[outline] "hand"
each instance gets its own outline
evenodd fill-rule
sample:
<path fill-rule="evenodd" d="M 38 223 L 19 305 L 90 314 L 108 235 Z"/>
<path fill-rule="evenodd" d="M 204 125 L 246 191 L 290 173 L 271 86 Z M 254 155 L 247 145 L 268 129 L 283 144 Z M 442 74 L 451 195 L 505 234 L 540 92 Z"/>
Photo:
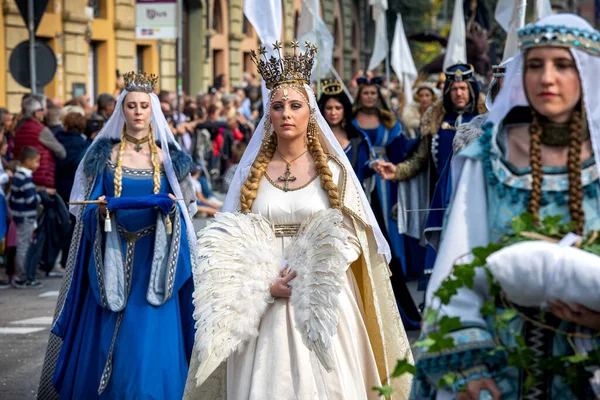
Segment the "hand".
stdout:
<path fill-rule="evenodd" d="M 492 396 L 492 400 L 501 400 L 501 393 L 493 379 L 487 378 L 480 378 L 480 379 L 469 381 L 466 388 L 466 392 L 460 392 L 457 398 L 459 400 L 479 400 L 481 390 L 487 390 Z"/>
<path fill-rule="evenodd" d="M 47 194 L 52 196 L 56 194 L 56 189 L 50 188 L 46 188 L 45 190 Z"/>
<path fill-rule="evenodd" d="M 598 331 L 600 332 L 600 312 L 596 312 L 576 303 L 571 307 L 558 300 L 554 302 L 549 302 L 548 306 L 548 310 L 557 317 L 562 320 L 574 323 L 581 326 Z"/>
<path fill-rule="evenodd" d="M 173 202 L 173 207 L 172 207 L 173 209 L 176 205 L 177 201 L 177 199 L 173 194 L 169 193 L 168 197 L 172 200 L 173 200 L 174 204 Z"/>
<path fill-rule="evenodd" d="M 100 213 L 104 216 L 108 215 L 107 214 L 106 203 L 101 203 L 98 205 L 98 209 Z M 97 200 L 101 201 L 105 201 L 106 197 L 107 196 L 100 196 Z"/>
<path fill-rule="evenodd" d="M 372 163 L 372 167 L 383 179 L 388 180 L 392 180 L 394 177 L 397 169 L 396 165 L 390 162 L 379 160 Z"/>
<path fill-rule="evenodd" d="M 296 271 L 286 274 L 280 279 L 276 280 L 271 286 L 269 291 L 271 295 L 275 298 L 289 298 L 291 295 L 291 289 L 288 284 L 290 281 L 296 277 Z"/>
<path fill-rule="evenodd" d="M 12 178 L 14 175 L 13 171 L 9 169 L 8 169 L 6 170 L 5 171 L 6 175 L 7 174 L 9 178 Z"/>

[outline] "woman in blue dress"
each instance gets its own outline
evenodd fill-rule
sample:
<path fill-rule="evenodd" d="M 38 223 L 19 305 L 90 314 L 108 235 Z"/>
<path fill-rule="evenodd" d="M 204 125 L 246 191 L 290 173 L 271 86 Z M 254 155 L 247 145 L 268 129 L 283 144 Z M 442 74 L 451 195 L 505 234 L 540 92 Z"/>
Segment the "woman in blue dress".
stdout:
<path fill-rule="evenodd" d="M 411 269 L 408 265 L 414 263 L 419 264 L 423 262 L 424 252 L 415 239 L 399 234 L 397 218 L 392 211 L 397 202 L 398 194 L 398 183 L 382 179 L 372 168 L 372 162 L 376 160 L 383 160 L 398 163 L 404 160 L 413 147 L 417 143 L 417 139 L 408 139 L 402 132 L 402 126 L 397 118 L 387 105 L 381 93 L 380 86 L 383 82 L 381 78 L 377 77 L 373 78 L 362 77 L 357 79 L 359 86 L 358 95 L 353 107 L 354 111 L 354 118 L 352 124 L 362 135 L 369 147 L 370 156 L 368 172 L 363 173 L 363 186 L 374 213 L 392 250 L 392 259 L 390 266 L 392 273 L 392 283 L 396 297 L 406 329 L 418 329 L 420 321 L 420 315 L 407 289 L 405 281 L 406 272 Z"/>
<path fill-rule="evenodd" d="M 119 97 L 114 114 L 91 146 L 79 167 L 71 198 L 71 210 L 78 218 L 70 253 L 65 280 L 58 302 L 56 316 L 52 329 L 38 396 L 42 398 L 81 399 L 180 399 L 183 395 L 194 338 L 192 265 L 195 260 L 194 232 L 180 186 L 189 176 L 192 161 L 176 144 L 160 109 L 158 98 L 152 93 L 157 77 L 131 73 L 125 75 L 126 89 Z"/>
<path fill-rule="evenodd" d="M 370 154 L 370 147 L 367 141 L 351 122 L 353 118 L 352 105 L 349 97 L 343 90 L 341 83 L 335 80 L 327 80 L 322 82 L 322 88 L 323 92 L 318 101 L 319 108 L 325 119 L 331 128 L 345 154 L 350 161 L 353 168 L 360 182 L 363 183 L 366 178 L 373 175 L 373 171 L 369 168 Z"/>
<path fill-rule="evenodd" d="M 427 292 L 427 305 L 436 309 L 440 300 L 433 295 L 451 272 L 454 263 L 474 248 L 513 234 L 512 219 L 528 211 L 535 220 L 561 215 L 564 223 L 571 222 L 574 235 L 600 230 L 600 193 L 598 157 L 600 153 L 600 88 L 596 74 L 600 67 L 600 34 L 581 18 L 571 14 L 557 14 L 542 19 L 518 31 L 521 51 L 508 67 L 502 88 L 492 107 L 482 137 L 459 154 L 452 163 L 453 198 L 447 214 L 440 249 Z M 429 352 L 427 347 L 417 349 L 417 378 L 414 383 L 412 397 L 416 399 L 559 399 L 569 400 L 597 398 L 600 394 L 600 367 L 587 366 L 590 377 L 580 373 L 569 385 L 562 374 L 575 366 L 549 370 L 547 359 L 561 360 L 577 354 L 579 358 L 600 347 L 600 312 L 582 306 L 580 301 L 586 293 L 578 293 L 571 304 L 564 304 L 553 290 L 546 294 L 547 307 L 514 305 L 515 315 L 507 321 L 507 326 L 495 325 L 493 318 L 482 315 L 481 308 L 489 298 L 486 274 L 479 270 L 472 289 L 462 288 L 449 304 L 441 307 L 439 315 L 461 318 L 462 327 L 449 333 L 455 345 L 441 353 Z M 510 267 L 519 292 L 525 297 L 532 295 L 525 278 L 541 279 L 543 288 L 550 284 L 548 274 L 532 275 L 532 259 L 557 253 L 531 255 L 525 248 L 512 244 L 493 256 L 512 255 L 501 266 Z M 532 358 L 525 369 L 506 364 L 506 354 L 503 349 L 526 348 Z M 573 280 L 588 281 L 578 257 L 570 257 L 568 263 L 573 269 Z M 503 293 L 503 301 L 496 302 L 497 312 L 501 314 L 514 299 Z M 450 372 L 458 378 L 452 384 L 436 385 L 440 378 Z M 550 245 L 555 252 L 569 244 Z M 543 266 L 555 274 L 554 265 L 550 262 Z M 434 325 L 425 324 L 424 332 L 432 332 Z M 598 294 L 598 288 L 591 287 L 586 292 Z M 492 275 L 496 271 L 493 262 L 490 267 Z"/>

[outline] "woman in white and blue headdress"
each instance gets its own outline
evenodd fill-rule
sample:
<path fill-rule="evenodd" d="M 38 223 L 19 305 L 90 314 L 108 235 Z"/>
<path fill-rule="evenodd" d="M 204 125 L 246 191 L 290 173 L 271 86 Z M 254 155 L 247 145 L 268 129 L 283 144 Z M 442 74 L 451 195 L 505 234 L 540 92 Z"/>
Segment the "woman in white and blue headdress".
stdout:
<path fill-rule="evenodd" d="M 157 77 L 130 73 L 125 75 L 125 89 L 118 98 L 114 113 L 87 152 L 77 171 L 71 197 L 71 212 L 78 218 L 66 268 L 65 280 L 59 298 L 38 394 L 39 398 L 81 399 L 88 398 L 182 398 L 194 339 L 192 296 L 193 292 L 192 265 L 196 258 L 194 231 L 180 185 L 189 177 L 191 158 L 182 151 L 176 143 L 161 110 L 158 98 L 153 92 Z"/>
<path fill-rule="evenodd" d="M 563 222 L 571 222 L 576 236 L 600 229 L 599 167 L 600 147 L 600 82 L 596 75 L 600 68 L 600 34 L 581 18 L 571 14 L 558 14 L 544 18 L 519 30 L 520 51 L 507 68 L 503 86 L 492 107 L 482 137 L 457 156 L 453 163 L 453 199 L 447 215 L 440 250 L 427 292 L 427 305 L 436 308 L 440 300 L 433 295 L 451 272 L 453 264 L 476 247 L 486 245 L 512 233 L 512 219 L 528 210 L 536 221 L 547 216 L 563 215 Z M 480 310 L 488 299 L 486 277 L 482 270 L 477 273 L 473 290 L 462 288 L 447 306 L 442 306 L 440 316 L 460 317 L 463 327 L 449 334 L 455 341 L 455 347 L 443 353 L 430 353 L 426 347 L 417 351 L 417 377 L 413 390 L 413 398 L 506 399 L 560 399 L 597 398 L 590 377 L 594 372 L 592 368 L 568 384 L 559 371 L 547 369 L 537 361 L 554 357 L 559 362 L 574 354 L 586 355 L 600 346 L 600 290 L 598 283 L 598 256 L 565 245 L 531 241 L 506 247 L 487 259 L 491 273 L 501 282 L 506 303 L 496 305 L 500 313 L 504 304 L 515 304 L 516 316 L 508 321 L 508 328 L 494 326 L 492 318 L 483 316 Z M 509 349 L 522 345 L 529 350 L 530 367 L 526 370 L 507 365 L 505 352 L 497 349 L 499 337 Z M 435 383 L 447 372 L 454 372 L 458 378 L 453 384 L 437 389 Z M 428 324 L 423 329 L 428 332 L 435 328 Z M 568 279 L 559 271 L 570 271 Z"/>

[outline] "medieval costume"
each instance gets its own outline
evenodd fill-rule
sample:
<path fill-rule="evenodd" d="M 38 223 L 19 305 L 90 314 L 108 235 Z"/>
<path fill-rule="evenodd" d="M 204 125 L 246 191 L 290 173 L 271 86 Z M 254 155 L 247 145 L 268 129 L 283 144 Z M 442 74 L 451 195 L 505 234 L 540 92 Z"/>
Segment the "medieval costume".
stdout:
<path fill-rule="evenodd" d="M 454 191 L 437 259 L 427 292 L 427 306 L 437 307 L 439 300 L 434 294 L 451 272 L 455 262 L 478 246 L 483 246 L 513 232 L 512 219 L 527 210 L 540 218 L 563 215 L 563 223 L 571 219 L 578 235 L 600 228 L 600 192 L 598 159 L 600 155 L 599 84 L 595 74 L 600 68 L 600 34 L 581 18 L 571 14 L 559 14 L 547 17 L 518 31 L 521 51 L 507 68 L 504 84 L 490 111 L 483 135 L 455 158 L 452 167 Z M 510 287 L 504 287 L 503 299 L 514 304 L 517 314 L 503 327 L 494 325 L 494 318 L 482 315 L 481 306 L 490 299 L 486 274 L 481 269 L 476 272 L 473 289 L 461 288 L 448 305 L 441 306 L 440 315 L 460 318 L 463 327 L 448 334 L 455 339 L 455 347 L 442 353 L 429 352 L 427 347 L 417 350 L 417 376 L 412 395 L 414 399 L 456 398 L 459 388 L 482 377 L 492 378 L 502 393 L 502 399 L 596 399 L 600 392 L 593 393 L 588 377 L 581 375 L 572 386 L 555 372 L 550 373 L 538 360 L 556 356 L 559 361 L 576 353 L 585 354 L 599 347 L 598 332 L 560 319 L 540 308 L 545 302 L 558 300 L 582 304 L 599 311 L 599 290 L 595 283 L 597 274 L 587 272 L 581 258 L 592 257 L 597 267 L 598 256 L 564 245 L 545 243 L 541 252 L 530 253 L 527 249 L 541 246 L 539 241 L 508 246 L 487 259 L 491 275 L 499 268 L 512 268 L 518 297 L 507 297 Z M 525 67 L 526 51 L 538 47 L 569 48 L 581 83 L 581 98 L 567 124 L 549 124 L 530 104 L 525 93 Z M 533 166 L 534 157 L 541 157 L 541 149 L 530 148 L 531 166 L 518 168 L 509 161 L 507 152 L 510 130 L 527 124 L 532 143 L 536 134 L 546 146 L 568 147 L 575 155 L 566 167 Z M 521 345 L 532 351 L 532 365 L 526 369 L 506 365 L 506 353 L 497 347 L 501 337 L 503 346 L 514 349 Z M 575 254 L 566 261 L 573 274 L 568 283 L 556 276 L 553 286 L 549 274 L 535 274 L 533 260 L 540 259 L 550 273 L 558 272 L 561 266 L 559 253 L 565 250 Z M 459 379 L 452 385 L 436 386 L 436 380 L 448 372 L 458 373 Z M 592 157 L 581 161 L 581 144 L 591 139 Z M 571 293 L 569 301 L 560 295 L 576 282 L 582 282 L 586 287 Z M 504 301 L 495 303 L 495 313 L 502 313 L 506 308 Z M 542 288 L 540 300 L 532 288 L 537 285 Z M 573 149 L 569 138 L 581 135 Z M 432 332 L 433 324 L 426 324 L 423 331 Z M 591 374 L 599 375 L 597 367 L 591 367 Z"/>
<path fill-rule="evenodd" d="M 409 138 L 414 138 L 420 135 L 419 130 L 423 114 L 420 109 L 419 98 L 419 92 L 422 90 L 430 90 L 434 103 L 440 96 L 440 92 L 432 83 L 426 82 L 422 82 L 414 86 L 413 95 L 413 100 L 415 100 L 405 107 L 401 117 L 401 120 L 405 135 Z"/>
<path fill-rule="evenodd" d="M 388 247 L 349 162 L 319 110 L 313 93 L 308 85 L 316 48 L 308 46 L 305 52 L 284 55 L 287 70 L 278 71 L 284 64 L 253 58 L 271 93 L 295 90 L 306 99 L 311 110 L 306 139 L 315 163 L 326 154 L 327 168 L 319 167 L 320 173 L 305 185 L 291 189 L 277 182 L 265 172 L 258 178 L 254 174 L 269 148 L 277 145 L 277 136 L 271 127 L 269 113 L 264 116 L 240 162 L 223 208 L 225 212 L 217 215 L 213 223 L 199 233 L 200 265 L 194 273 L 195 290 L 194 298 L 197 332 L 185 399 L 252 399 L 375 399 L 379 396 L 370 388 L 383 382 L 392 371 L 398 358 L 412 357 L 390 285 L 386 257 L 390 256 Z M 293 292 L 290 298 L 272 298 L 269 285 L 279 278 L 282 267 L 296 272 L 297 276 L 289 282 Z M 410 377 L 404 376 L 388 383 L 394 387 L 393 398 L 407 398 L 411 381 Z M 249 206 L 248 181 L 258 179 L 256 196 Z M 339 192 L 339 205 L 334 204 L 330 190 Z M 326 182 L 335 182 L 335 188 L 323 189 Z M 279 72 L 271 74 L 267 65 Z M 282 80 L 286 76 L 295 76 L 293 80 Z M 266 109 L 271 110 L 271 94 Z"/>
<path fill-rule="evenodd" d="M 405 278 L 412 265 L 422 264 L 422 253 L 417 243 L 410 242 L 398 231 L 397 212 L 396 208 L 398 191 L 396 183 L 384 180 L 378 174 L 373 174 L 363 181 L 363 186 L 379 225 L 383 228 L 383 233 L 391 248 L 392 258 L 390 265 L 393 272 L 392 279 L 394 290 L 403 321 L 407 329 L 418 329 L 420 316 L 407 289 Z M 410 139 L 402 133 L 402 126 L 388 106 L 382 96 L 380 86 L 383 81 L 380 77 L 370 78 L 362 77 L 357 80 L 359 87 L 359 93 L 354 104 L 355 118 L 352 122 L 353 126 L 362 134 L 370 149 L 370 163 L 376 160 L 384 160 L 396 163 L 403 161 L 417 143 L 417 139 Z M 364 88 L 370 86 L 375 86 L 378 94 L 378 101 L 376 108 L 366 108 L 361 101 L 361 94 Z M 361 112 L 368 114 L 376 113 L 379 118 L 379 126 L 371 129 L 366 129 L 360 126 L 356 117 Z"/>
<path fill-rule="evenodd" d="M 353 117 L 352 104 L 348 95 L 344 92 L 342 84 L 335 80 L 326 80 L 322 82 L 322 94 L 318 101 L 319 109 L 324 115 L 325 107 L 330 99 L 334 99 L 342 105 L 343 109 L 344 117 L 341 123 L 341 128 L 345 131 L 348 141 L 347 145 L 343 147 L 344 152 L 351 164 L 360 182 L 364 182 L 365 179 L 373 175 L 373 171 L 369 168 L 368 163 L 370 159 L 370 151 L 369 142 L 358 131 L 351 122 Z"/>
<path fill-rule="evenodd" d="M 420 210 L 407 218 L 413 219 L 406 226 L 412 231 L 423 232 L 428 244 L 426 261 L 422 273 L 424 279 L 430 273 L 434 262 L 444 215 L 451 193 L 449 163 L 453 154 L 453 141 L 456 131 L 461 125 L 469 122 L 478 115 L 486 112 L 484 96 L 480 94 L 479 84 L 475 79 L 472 65 L 458 64 L 447 68 L 443 97 L 435 102 L 425 113 L 422 119 L 419 144 L 407 160 L 396 165 L 394 180 L 402 182 L 400 189 L 402 203 L 398 209 Z M 450 92 L 454 82 L 467 82 L 471 100 L 463 109 L 457 109 L 451 101 Z M 410 192 L 407 180 L 417 177 L 422 183 L 422 189 L 416 194 Z M 422 211 L 429 209 L 427 213 Z"/>
<path fill-rule="evenodd" d="M 156 77 L 130 73 L 125 78 L 126 88 L 119 97 L 113 114 L 88 150 L 77 171 L 71 197 L 71 211 L 77 218 L 63 285 L 59 297 L 45 361 L 38 396 L 43 399 L 122 398 L 179 398 L 183 395 L 194 336 L 192 301 L 193 286 L 192 267 L 196 254 L 193 227 L 179 183 L 188 178 L 192 160 L 177 145 L 161 111 L 159 98 L 151 92 L 156 82 Z M 127 139 L 123 107 L 127 94 L 133 91 L 148 93 L 152 111 L 148 136 L 136 144 L 149 146 L 153 169 L 134 169 L 121 165 Z M 106 195 L 108 213 L 105 218 L 100 212 L 98 202 L 93 201 Z M 110 160 L 114 145 L 119 147 L 117 161 Z M 176 204 L 167 195 L 172 194 L 179 200 Z M 162 152 L 162 166 L 157 155 Z"/>

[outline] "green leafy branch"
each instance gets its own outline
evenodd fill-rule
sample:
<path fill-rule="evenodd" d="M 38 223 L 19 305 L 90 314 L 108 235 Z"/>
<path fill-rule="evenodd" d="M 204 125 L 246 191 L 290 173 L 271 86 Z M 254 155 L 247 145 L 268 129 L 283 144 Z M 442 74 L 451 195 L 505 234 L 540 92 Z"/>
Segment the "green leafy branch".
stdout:
<path fill-rule="evenodd" d="M 508 329 L 511 321 L 518 316 L 518 311 L 513 307 L 504 308 L 503 312 L 498 312 L 497 301 L 503 290 L 487 266 L 487 258 L 496 252 L 515 243 L 533 240 L 543 240 L 556 243 L 573 230 L 573 223 L 562 223 L 563 216 L 548 216 L 537 223 L 530 213 L 525 213 L 512 220 L 512 234 L 504 236 L 498 243 L 491 243 L 485 246 L 472 249 L 472 262 L 454 265 L 451 275 L 440 286 L 434 294 L 440 301 L 436 308 L 427 308 L 423 317 L 424 322 L 431 327 L 429 334 L 413 344 L 414 348 L 424 348 L 430 353 L 440 353 L 455 349 L 454 339 L 447 334 L 463 328 L 459 317 L 440 316 L 441 308 L 449 304 L 462 288 L 473 290 L 477 269 L 484 269 L 490 297 L 483 304 L 480 310 L 482 316 L 492 318 L 495 331 Z M 497 346 L 490 353 L 490 356 L 502 351 L 507 357 L 507 365 L 526 371 L 524 385 L 526 392 L 536 383 L 536 376 L 533 371 L 540 370 L 563 377 L 575 392 L 582 387 L 580 381 L 591 374 L 586 370 L 587 365 L 600 365 L 600 350 L 584 355 L 578 354 L 574 347 L 575 355 L 563 357 L 552 357 L 544 359 L 536 358 L 532 350 L 528 349 L 524 338 L 515 331 L 511 331 L 517 343 L 517 347 L 510 347 L 503 343 L 500 337 L 496 336 Z M 593 254 L 600 255 L 600 244 L 598 232 L 591 232 L 574 245 Z M 438 383 L 438 387 L 453 385 L 459 377 L 454 373 L 448 372 Z M 388 397 L 391 393 L 386 390 L 389 386 L 383 386 L 379 393 Z M 403 369 L 402 373 L 414 373 L 412 369 Z M 540 320 L 545 321 L 544 311 L 540 312 Z"/>

